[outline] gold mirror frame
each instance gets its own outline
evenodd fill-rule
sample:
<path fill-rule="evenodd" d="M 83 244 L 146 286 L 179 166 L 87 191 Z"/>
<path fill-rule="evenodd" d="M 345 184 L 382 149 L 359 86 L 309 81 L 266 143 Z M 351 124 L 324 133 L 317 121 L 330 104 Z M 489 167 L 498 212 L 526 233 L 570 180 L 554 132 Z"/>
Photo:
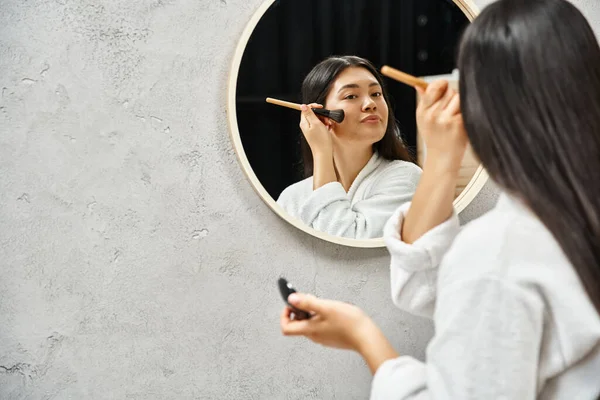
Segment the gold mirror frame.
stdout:
<path fill-rule="evenodd" d="M 326 241 L 346 246 L 364 248 L 376 248 L 385 246 L 383 238 L 367 239 L 354 239 L 335 236 L 322 232 L 310 227 L 303 222 L 290 216 L 267 192 L 252 169 L 244 151 L 237 121 L 236 104 L 236 97 L 237 81 L 242 58 L 247 44 L 254 30 L 265 13 L 276 0 L 265 0 L 252 16 L 241 35 L 232 60 L 228 83 L 227 102 L 227 113 L 230 136 L 239 162 L 243 171 L 254 189 L 264 202 L 281 218 L 295 227 L 311 235 Z M 478 194 L 488 180 L 488 174 L 480 164 L 473 176 L 465 188 L 456 198 L 453 204 L 457 213 L 462 212 Z M 467 17 L 471 23 L 481 10 L 471 0 L 452 0 Z"/>

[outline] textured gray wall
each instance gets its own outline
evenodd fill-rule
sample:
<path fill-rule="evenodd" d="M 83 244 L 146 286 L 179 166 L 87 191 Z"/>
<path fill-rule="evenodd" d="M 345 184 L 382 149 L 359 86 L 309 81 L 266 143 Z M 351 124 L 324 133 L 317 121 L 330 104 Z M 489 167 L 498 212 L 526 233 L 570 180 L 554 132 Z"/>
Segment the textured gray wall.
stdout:
<path fill-rule="evenodd" d="M 142 2 L 82 0 L 0 0 L 0 399 L 363 399 L 369 393 L 370 373 L 356 354 L 329 349 L 279 335 L 278 316 L 282 306 L 274 281 L 282 272 L 299 288 L 321 296 L 350 301 L 365 308 L 381 326 L 400 352 L 422 358 L 433 326 L 393 308 L 388 294 L 388 259 L 386 251 L 345 248 L 320 241 L 292 228 L 275 216 L 253 191 L 241 171 L 229 140 L 225 109 L 228 72 L 236 41 L 261 0 L 159 0 Z M 488 209 L 496 199 L 495 189 L 487 187 L 461 217 L 467 221 Z M 600 25 L 600 10 L 596 0 L 578 2 L 596 26 Z"/>

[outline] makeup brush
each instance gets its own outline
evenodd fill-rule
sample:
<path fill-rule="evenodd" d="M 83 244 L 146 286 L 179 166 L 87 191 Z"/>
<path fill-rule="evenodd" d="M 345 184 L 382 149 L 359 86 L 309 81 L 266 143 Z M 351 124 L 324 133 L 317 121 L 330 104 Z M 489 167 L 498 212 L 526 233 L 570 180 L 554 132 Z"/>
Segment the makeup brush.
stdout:
<path fill-rule="evenodd" d="M 383 66 L 381 69 L 381 73 L 386 76 L 393 79 L 411 86 L 415 87 L 419 87 L 423 89 L 427 88 L 428 84 L 425 80 L 418 78 L 388 66 Z"/>
<path fill-rule="evenodd" d="M 323 116 L 329 118 L 338 123 L 341 123 L 344 119 L 345 115 L 343 110 L 329 110 L 322 108 L 312 108 L 315 114 Z M 272 98 L 266 98 L 266 102 L 277 105 L 297 110 L 301 110 L 301 104 L 294 103 L 280 100 Z"/>

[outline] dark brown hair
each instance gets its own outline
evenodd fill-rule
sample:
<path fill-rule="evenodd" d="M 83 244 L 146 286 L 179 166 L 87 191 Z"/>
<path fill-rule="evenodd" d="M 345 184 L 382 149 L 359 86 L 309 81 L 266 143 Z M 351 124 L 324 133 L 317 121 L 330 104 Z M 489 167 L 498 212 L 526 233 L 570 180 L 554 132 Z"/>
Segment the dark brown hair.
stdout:
<path fill-rule="evenodd" d="M 473 148 L 489 174 L 500 186 L 524 200 L 553 235 L 572 264 L 596 309 L 600 314 L 600 48 L 591 27 L 578 9 L 565 0 L 499 0 L 486 8 L 465 31 L 459 51 L 460 89 L 461 108 L 466 129 Z"/>
<path fill-rule="evenodd" d="M 382 87 L 382 92 L 388 108 L 388 124 L 384 137 L 373 145 L 373 149 L 382 157 L 389 160 L 401 160 L 413 162 L 413 158 L 402 141 L 399 128 L 394 115 L 382 77 L 372 63 L 365 59 L 355 56 L 333 56 L 324 60 L 315 66 L 305 78 L 302 85 L 302 103 L 307 104 L 314 103 L 323 104 L 335 80 L 341 72 L 350 67 L 360 67 L 369 71 Z M 313 157 L 310 148 L 302 134 L 301 143 L 303 163 L 304 177 L 310 177 L 313 173 Z"/>

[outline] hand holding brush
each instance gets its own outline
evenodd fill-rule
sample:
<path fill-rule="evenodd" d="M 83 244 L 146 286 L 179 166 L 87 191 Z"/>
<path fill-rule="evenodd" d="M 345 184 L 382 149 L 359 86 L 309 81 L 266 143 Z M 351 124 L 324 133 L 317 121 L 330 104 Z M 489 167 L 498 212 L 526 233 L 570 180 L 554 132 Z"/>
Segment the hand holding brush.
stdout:
<path fill-rule="evenodd" d="M 317 104 L 303 105 L 275 99 L 267 97 L 266 102 L 273 104 L 301 111 L 300 127 L 313 155 L 313 191 L 328 183 L 337 181 L 337 177 L 333 157 L 333 134 L 331 131 L 333 123 L 330 121 L 321 121 L 317 116 L 325 117 L 339 123 L 343 121 L 345 115 L 343 110 L 325 110 L 322 106 Z"/>
<path fill-rule="evenodd" d="M 345 115 L 343 110 L 328 110 L 324 108 L 317 108 L 311 107 L 315 114 L 325 117 L 329 118 L 338 123 L 341 123 L 344 119 Z M 266 98 L 266 102 L 273 104 L 297 110 L 301 111 L 302 109 L 300 104 L 285 101 L 272 98 Z"/>
<path fill-rule="evenodd" d="M 468 140 L 463 123 L 460 105 L 460 95 L 450 87 L 447 80 L 437 80 L 430 84 L 423 80 L 385 65 L 381 70 L 382 74 L 393 79 L 413 87 L 419 92 L 420 96 L 416 111 L 416 119 L 419 135 L 423 138 L 426 148 L 427 156 L 425 164 L 433 164 L 444 158 L 443 165 L 452 167 L 443 169 L 452 172 L 452 176 L 458 175 Z M 454 187 L 456 182 L 451 182 Z"/>

